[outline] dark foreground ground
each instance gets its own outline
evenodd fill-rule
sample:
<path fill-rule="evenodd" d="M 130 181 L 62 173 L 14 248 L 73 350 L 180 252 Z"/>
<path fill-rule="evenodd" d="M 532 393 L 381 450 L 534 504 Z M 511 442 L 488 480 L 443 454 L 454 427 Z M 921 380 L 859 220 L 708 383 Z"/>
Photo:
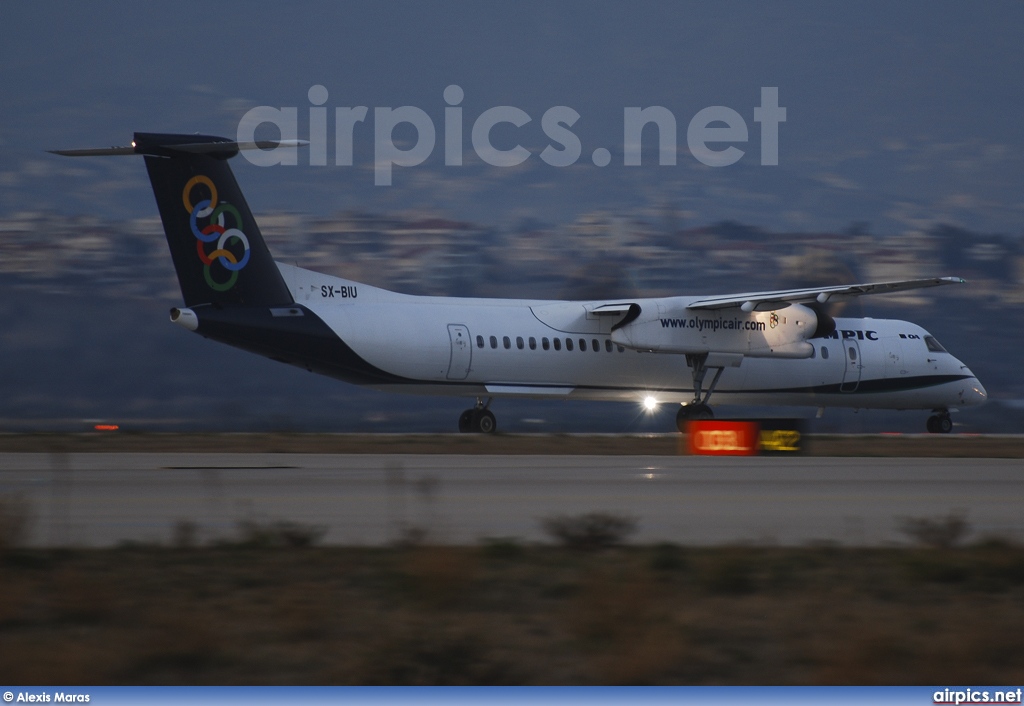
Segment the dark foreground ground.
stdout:
<path fill-rule="evenodd" d="M 376 549 L 262 547 L 255 539 L 218 547 L 190 548 L 185 527 L 178 548 L 132 547 L 110 550 L 40 551 L 8 550 L 0 556 L 0 682 L 35 684 L 939 684 L 1024 682 L 1024 549 L 997 543 L 969 548 L 838 549 L 627 547 L 585 551 L 557 546 L 525 546 L 498 540 L 474 548 L 411 546 Z"/>
<path fill-rule="evenodd" d="M 240 527 L 239 538 L 219 546 L 194 547 L 195 529 L 182 524 L 171 547 L 139 546 L 105 550 L 17 550 L 18 506 L 7 503 L 7 530 L 0 521 L 0 681 L 8 683 L 89 684 L 1010 684 L 1024 682 L 1024 548 L 1000 541 L 958 549 L 956 518 L 938 520 L 914 534 L 924 546 L 892 549 L 632 546 L 585 551 L 562 546 L 527 546 L 504 539 L 466 547 L 424 547 L 411 535 L 406 545 L 379 549 L 294 546 L 317 540 L 315 527 Z M 0 451 L 220 451 L 336 453 L 582 453 L 675 454 L 681 449 L 679 436 L 387 436 L 276 434 L 186 435 L 132 434 L 34 435 L 0 435 Z M 1020 437 L 811 437 L 806 448 L 815 455 L 1023 457 Z"/>

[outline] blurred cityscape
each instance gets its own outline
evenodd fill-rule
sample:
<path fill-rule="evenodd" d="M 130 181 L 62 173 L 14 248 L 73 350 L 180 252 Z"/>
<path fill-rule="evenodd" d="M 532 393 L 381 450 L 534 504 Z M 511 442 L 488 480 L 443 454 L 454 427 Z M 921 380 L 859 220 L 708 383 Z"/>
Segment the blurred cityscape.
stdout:
<path fill-rule="evenodd" d="M 729 221 L 681 229 L 671 208 L 658 213 L 587 212 L 570 224 L 553 225 L 526 218 L 501 231 L 423 211 L 387 215 L 348 211 L 327 218 L 287 213 L 259 214 L 256 219 L 275 257 L 310 269 L 406 293 L 457 296 L 548 298 L 595 298 L 729 292 L 793 286 L 953 275 L 965 277 L 971 285 L 941 292 L 987 306 L 1024 306 L 1024 250 L 1020 237 L 977 233 L 944 224 L 890 235 L 874 235 L 867 223 L 852 223 L 841 232 L 769 232 L 756 226 Z M 176 296 L 178 292 L 158 217 L 110 223 L 91 216 L 68 217 L 46 212 L 23 212 L 0 218 L 0 275 L 17 278 L 27 287 L 73 286 L 120 296 Z M 901 308 L 934 306 L 935 290 L 882 297 L 872 304 Z"/>
<path fill-rule="evenodd" d="M 717 293 L 951 275 L 967 278 L 968 285 L 864 299 L 848 306 L 847 314 L 910 319 L 927 327 L 981 377 L 993 399 L 1014 408 L 1024 396 L 1024 378 L 1018 366 L 1022 327 L 1018 323 L 1024 310 L 1024 248 L 1018 235 L 983 234 L 936 223 L 897 234 L 876 234 L 868 223 L 851 223 L 840 232 L 773 232 L 731 220 L 701 226 L 681 225 L 679 213 L 667 207 L 633 212 L 590 211 L 563 225 L 524 219 L 499 230 L 424 210 L 386 214 L 346 211 L 327 218 L 285 212 L 256 215 L 264 236 L 277 260 L 405 293 L 459 296 L 542 298 L 599 298 Z M 8 396 L 0 421 L 57 416 L 46 412 L 46 385 L 54 385 L 55 369 L 87 361 L 92 336 L 111 346 L 110 356 L 133 355 L 159 370 L 171 369 L 175 339 L 150 338 L 131 321 L 163 318 L 153 313 L 180 303 L 180 295 L 158 217 L 114 222 L 87 216 L 69 217 L 47 212 L 22 212 L 0 217 L 0 284 L 6 305 L 0 309 Z M 177 405 L 179 414 L 198 421 L 202 410 L 234 418 L 250 402 L 227 403 L 215 388 L 216 404 L 199 403 L 203 390 L 174 388 L 177 393 L 159 393 L 164 411 Z M 340 423 L 343 431 L 355 419 L 382 417 L 380 397 L 362 397 L 349 386 L 322 382 L 347 400 L 364 399 L 368 408 Z M 1015 418 L 992 410 L 979 418 L 1003 431 L 1014 431 Z M 89 415 L 88 390 L 76 406 L 64 389 L 61 405 Z M 46 364 L 46 372 L 16 378 L 12 372 Z M 303 415 L 277 414 L 292 426 L 306 427 Z M 159 388 L 167 373 L 150 373 L 147 384 Z M 125 385 L 133 395 L 144 395 L 140 381 Z M 117 374 L 136 375 L 125 364 Z M 74 318 L 76 324 L 62 324 L 61 316 Z"/>

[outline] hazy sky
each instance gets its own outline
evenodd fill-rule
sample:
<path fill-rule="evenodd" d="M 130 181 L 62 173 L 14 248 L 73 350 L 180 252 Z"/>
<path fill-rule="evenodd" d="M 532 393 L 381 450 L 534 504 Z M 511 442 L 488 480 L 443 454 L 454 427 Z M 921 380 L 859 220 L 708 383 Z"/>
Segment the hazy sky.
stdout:
<path fill-rule="evenodd" d="M 327 89 L 329 166 L 312 166 L 305 150 L 297 167 L 257 167 L 237 158 L 232 165 L 255 213 L 286 211 L 318 215 L 354 208 L 380 212 L 427 209 L 451 217 L 507 228 L 527 217 L 561 225 L 597 208 L 655 218 L 689 227 L 729 219 L 769 228 L 821 232 L 863 220 L 876 234 L 901 234 L 942 221 L 982 232 L 1024 233 L 1024 53 L 1021 49 L 1023 2 L 720 2 L 289 2 L 7 2 L 0 3 L 0 218 L 38 209 L 118 220 L 157 215 L 142 159 L 131 157 L 72 159 L 46 154 L 47 149 L 128 144 L 134 131 L 199 132 L 234 136 L 242 116 L 257 106 L 297 107 L 299 137 L 308 137 L 311 86 Z M 92 326 L 91 299 L 27 296 L 12 286 L 0 309 L 11 325 L 0 348 L 7 371 L 21 381 L 0 407 L 0 416 L 22 416 L 28 409 L 103 418 L 170 413 L 159 403 L 181 360 L 200 360 L 211 369 L 232 370 L 197 391 L 185 385 L 175 395 L 176 410 L 202 410 L 233 399 L 237 409 L 282 410 L 311 398 L 343 410 L 354 391 L 176 331 L 165 334 L 167 300 L 157 296 L 133 304 L 103 300 L 102 326 Z M 392 187 L 374 186 L 374 109 L 415 105 L 437 128 L 437 145 L 425 165 L 395 169 Z M 707 167 L 691 155 L 686 138 L 691 118 L 710 105 L 733 109 L 749 130 L 742 159 L 729 167 Z M 658 166 L 653 127 L 644 132 L 643 165 L 624 167 L 624 110 L 660 106 L 676 118 L 676 165 Z M 514 106 L 531 118 L 524 126 L 496 125 L 491 135 L 496 148 L 527 147 L 529 159 L 514 169 L 483 164 L 472 151 L 471 127 L 495 106 Z M 551 167 L 539 157 L 552 144 L 541 117 L 557 105 L 580 114 L 572 129 L 582 155 L 572 167 Z M 761 135 L 755 116 L 763 87 L 776 87 L 787 120 L 778 127 L 778 166 L 760 165 Z M 462 87 L 464 166 L 445 166 L 446 86 Z M 367 106 L 368 118 L 354 130 L 354 166 L 335 166 L 334 108 Z M 142 342 L 172 340 L 174 345 L 130 344 L 107 332 L 116 325 Z M 417 135 L 408 125 L 395 131 L 396 143 L 406 147 Z M 978 332 L 978 351 L 1004 361 Z M 607 149 L 610 165 L 595 166 L 592 154 Z M 986 375 L 985 356 L 964 358 Z M 373 402 L 382 409 L 403 410 L 400 402 Z M 79 351 L 72 365 L 63 365 L 72 346 Z M 102 401 L 96 401 L 94 381 L 103 381 Z"/>
<path fill-rule="evenodd" d="M 690 223 L 733 218 L 771 227 L 838 228 L 853 220 L 871 221 L 881 231 L 895 231 L 941 219 L 981 230 L 1020 233 L 1024 227 L 1024 52 L 1019 48 L 1024 2 L 948 3 L 915 0 L 902 3 L 588 3 L 336 2 L 5 3 L 0 15 L 0 215 L 40 208 L 117 218 L 156 214 L 140 159 L 70 160 L 46 155 L 44 149 L 128 143 L 133 131 L 202 132 L 232 136 L 245 111 L 260 105 L 298 108 L 300 137 L 308 136 L 309 87 L 320 84 L 328 90 L 330 167 L 313 167 L 304 155 L 297 167 L 258 168 L 236 160 L 235 169 L 255 211 L 284 210 L 326 214 L 342 208 L 377 210 L 432 207 L 452 215 L 498 224 L 527 214 L 558 221 L 593 208 L 670 205 Z M 468 160 L 464 167 L 443 167 L 445 88 L 454 83 L 463 89 L 464 148 L 469 152 L 472 123 L 488 108 L 509 104 L 526 112 L 532 121 L 519 129 L 504 124 L 492 132 L 497 147 L 526 146 L 533 156 L 518 168 L 491 167 Z M 427 165 L 396 170 L 393 187 L 373 187 L 373 110 L 408 105 L 422 108 L 437 126 L 438 143 Z M 731 167 L 707 168 L 687 152 L 687 124 L 701 108 L 721 105 L 737 111 L 750 130 L 743 160 Z M 645 133 L 644 166 L 623 168 L 623 110 L 657 105 L 666 107 L 677 119 L 678 164 L 657 167 L 653 133 Z M 540 123 L 545 110 L 561 104 L 581 114 L 572 131 L 582 143 L 582 157 L 574 167 L 550 167 L 537 157 L 550 142 Z M 762 87 L 777 87 L 788 118 L 779 128 L 779 166 L 760 166 L 760 133 L 754 118 Z M 334 166 L 333 108 L 367 105 L 370 116 L 354 132 L 355 167 Z M 590 154 L 599 147 L 610 150 L 611 166 L 595 167 Z M 396 140 L 416 135 L 396 130 Z"/>

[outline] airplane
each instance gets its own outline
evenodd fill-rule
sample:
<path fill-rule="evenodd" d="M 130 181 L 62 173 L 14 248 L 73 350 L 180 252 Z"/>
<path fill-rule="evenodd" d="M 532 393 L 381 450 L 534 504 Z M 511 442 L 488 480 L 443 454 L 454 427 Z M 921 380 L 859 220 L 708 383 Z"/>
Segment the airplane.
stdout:
<path fill-rule="evenodd" d="M 458 417 L 460 432 L 492 433 L 498 426 L 490 405 L 494 398 L 524 398 L 638 401 L 650 409 L 665 403 L 679 404 L 676 421 L 681 431 L 688 420 L 713 418 L 711 400 L 724 404 L 932 410 L 925 428 L 934 434 L 952 431 L 951 411 L 985 403 L 988 394 L 973 372 L 919 325 L 899 320 L 831 317 L 825 305 L 861 296 L 964 283 L 961 278 L 949 277 L 708 296 L 683 296 L 576 301 L 436 297 L 402 294 L 274 261 L 227 162 L 241 150 L 303 146 L 302 140 L 270 140 L 246 143 L 209 135 L 135 133 L 131 146 L 51 151 L 66 156 L 143 155 L 185 303 L 170 310 L 171 321 L 204 337 L 350 383 L 379 390 L 475 398 L 475 403 Z"/>

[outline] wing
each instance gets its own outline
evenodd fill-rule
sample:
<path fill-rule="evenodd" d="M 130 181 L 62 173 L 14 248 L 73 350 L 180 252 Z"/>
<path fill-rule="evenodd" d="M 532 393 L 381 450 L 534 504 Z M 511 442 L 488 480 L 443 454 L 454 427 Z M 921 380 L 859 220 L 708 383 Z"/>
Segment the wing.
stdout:
<path fill-rule="evenodd" d="M 823 304 L 830 301 L 841 301 L 855 297 L 871 294 L 880 294 L 952 284 L 962 284 L 966 281 L 958 277 L 943 277 L 926 279 L 860 284 L 736 294 L 705 298 L 692 302 L 685 308 L 693 310 L 739 308 L 748 312 L 756 310 L 765 311 L 783 308 L 789 304 L 817 302 Z"/>

